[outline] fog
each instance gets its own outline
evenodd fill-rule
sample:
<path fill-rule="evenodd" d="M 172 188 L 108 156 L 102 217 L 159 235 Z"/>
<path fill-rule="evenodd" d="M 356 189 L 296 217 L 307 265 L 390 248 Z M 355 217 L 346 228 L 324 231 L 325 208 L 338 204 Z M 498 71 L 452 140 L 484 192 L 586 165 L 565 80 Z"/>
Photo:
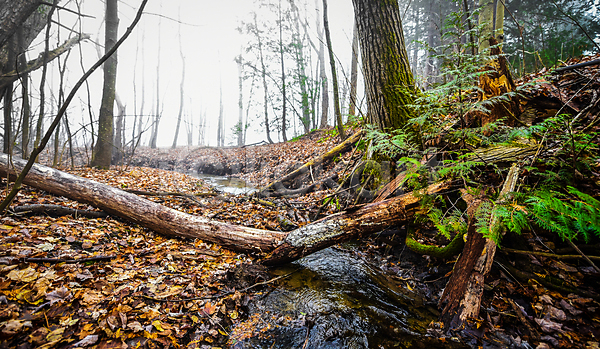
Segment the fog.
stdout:
<path fill-rule="evenodd" d="M 258 2 L 239 0 L 209 1 L 148 1 L 142 18 L 132 34 L 118 50 L 117 95 L 126 107 L 126 129 L 127 142 L 131 139 L 134 114 L 140 114 L 143 99 L 143 114 L 147 116 L 154 113 L 156 103 L 157 81 L 162 114 L 157 143 L 159 147 L 171 146 L 173 140 L 180 102 L 180 86 L 182 71 L 179 40 L 181 34 L 181 49 L 185 60 L 184 115 L 177 145 L 187 145 L 186 129 L 190 121 L 194 123 L 193 144 L 198 145 L 198 127 L 200 116 L 205 115 L 207 119 L 206 144 L 215 145 L 220 104 L 220 88 L 222 93 L 225 122 L 226 145 L 235 141 L 230 129 L 238 122 L 238 67 L 234 60 L 240 53 L 247 59 L 254 59 L 253 52 L 241 51 L 250 38 L 236 30 L 242 21 L 251 22 L 253 10 L 258 14 L 258 20 L 268 23 L 277 19 L 270 10 L 259 6 Z M 51 50 L 73 34 L 68 28 L 92 35 L 91 39 L 72 49 L 66 61 L 65 89 L 67 93 L 83 73 L 82 66 L 86 70 L 96 62 L 99 56 L 98 47 L 104 45 L 104 3 L 99 1 L 86 1 L 81 4 L 81 13 L 89 17 L 82 17 L 79 24 L 77 15 L 60 9 L 53 19 L 61 25 L 52 24 Z M 340 79 L 349 74 L 353 19 L 353 7 L 350 0 L 330 1 L 328 10 L 333 46 L 339 63 Z M 82 128 L 89 130 L 90 110 L 96 120 L 102 94 L 102 74 L 100 69 L 88 79 L 90 107 L 88 108 L 88 95 L 86 86 L 82 87 L 70 107 L 67 115 L 73 131 L 82 130 L 76 135 L 78 147 L 91 138 Z M 262 111 L 262 106 L 251 109 L 246 144 L 265 140 Z M 119 38 L 134 19 L 141 1 L 124 0 L 119 2 Z M 297 3 L 310 26 L 312 40 L 317 41 L 315 1 L 309 0 L 305 3 Z M 59 78 L 57 60 L 49 65 L 47 90 L 56 100 Z M 250 79 L 244 82 L 244 104 L 251 97 L 254 102 L 262 100 L 262 90 L 257 85 L 250 96 Z M 28 59 L 36 58 L 43 48 L 44 30 L 31 46 Z M 301 133 L 301 124 L 290 115 L 288 138 Z M 33 74 L 34 94 L 38 93 L 41 69 Z M 73 1 L 59 3 L 66 8 L 78 12 L 78 3 Z M 149 129 L 142 138 L 142 145 L 147 145 L 150 134 Z M 270 118 L 275 118 L 273 107 L 269 107 Z M 313 72 L 317 53 L 313 51 Z M 273 132 L 272 139 L 278 140 L 277 132 Z M 46 110 L 58 110 L 54 104 Z M 60 57 L 63 65 L 67 55 Z M 40 102 L 34 99 L 33 108 Z M 147 120 L 144 127 L 150 127 Z"/>

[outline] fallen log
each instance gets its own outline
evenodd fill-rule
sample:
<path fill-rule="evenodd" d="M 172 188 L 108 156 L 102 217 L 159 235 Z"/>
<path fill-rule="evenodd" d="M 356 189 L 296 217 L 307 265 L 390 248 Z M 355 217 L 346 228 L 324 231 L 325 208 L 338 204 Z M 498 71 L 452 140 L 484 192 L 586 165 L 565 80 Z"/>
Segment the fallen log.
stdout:
<path fill-rule="evenodd" d="M 447 328 L 459 328 L 466 319 L 478 317 L 484 287 L 484 279 L 491 269 L 497 246 L 494 241 L 477 232 L 474 216 L 478 206 L 483 202 L 479 199 L 474 199 L 472 203 L 469 212 L 470 221 L 466 241 L 463 252 L 455 264 L 452 276 L 448 282 L 440 300 L 440 304 L 447 302 L 442 312 L 441 317 Z M 518 179 L 519 167 L 514 163 L 507 176 L 497 201 L 501 202 L 506 199 L 506 195 L 514 191 Z M 497 223 L 497 217 L 491 216 L 489 224 L 491 232 Z"/>
<path fill-rule="evenodd" d="M 283 239 L 283 243 L 267 256 L 262 263 L 266 265 L 275 265 L 293 261 L 307 255 L 330 246 L 356 238 L 360 238 L 373 233 L 381 231 L 389 226 L 407 224 L 419 208 L 422 196 L 438 194 L 452 187 L 452 182 L 438 182 L 416 193 L 409 193 L 383 201 L 363 205 L 356 209 L 338 213 L 324 218 L 305 226 L 292 231 Z"/>
<path fill-rule="evenodd" d="M 308 172 L 310 168 L 321 164 L 332 159 L 352 146 L 362 137 L 363 133 L 362 131 L 357 131 L 350 137 L 329 151 L 316 158 L 309 161 L 299 168 L 293 171 L 281 178 L 269 184 L 258 192 L 259 196 L 267 197 L 272 196 L 271 192 L 277 192 L 278 189 L 283 182 L 289 181 L 303 174 Z"/>
<path fill-rule="evenodd" d="M 439 193 L 452 187 L 452 182 L 435 183 L 416 194 L 410 193 L 383 201 L 358 207 L 348 211 L 329 216 L 288 233 L 249 228 L 226 223 L 188 214 L 172 209 L 125 191 L 91 180 L 83 178 L 41 165 L 35 163 L 25 178 L 23 183 L 45 191 L 91 205 L 106 212 L 168 236 L 200 239 L 218 244 L 228 249 L 243 252 L 271 252 L 263 262 L 269 265 L 283 264 L 295 260 L 332 245 L 380 231 L 390 226 L 405 224 L 410 220 L 418 208 L 422 195 Z M 7 154 L 0 154 L 0 175 L 14 177 L 26 164 L 25 160 L 14 158 L 10 162 Z"/>
<path fill-rule="evenodd" d="M 153 202 L 139 196 L 98 182 L 73 175 L 35 163 L 25 178 L 23 183 L 59 196 L 63 196 L 82 203 L 88 204 L 112 215 L 143 226 L 163 235 L 190 238 L 197 238 L 216 243 L 228 249 L 245 252 L 254 251 L 269 251 L 276 247 L 283 239 L 286 233 L 249 228 L 212 220 L 199 216 L 190 215 Z M 10 162 L 7 154 L 0 154 L 0 174 L 5 177 L 9 174 L 13 177 L 25 167 L 27 161 L 13 157 Z M 11 165 L 15 166 L 10 172 Z"/>

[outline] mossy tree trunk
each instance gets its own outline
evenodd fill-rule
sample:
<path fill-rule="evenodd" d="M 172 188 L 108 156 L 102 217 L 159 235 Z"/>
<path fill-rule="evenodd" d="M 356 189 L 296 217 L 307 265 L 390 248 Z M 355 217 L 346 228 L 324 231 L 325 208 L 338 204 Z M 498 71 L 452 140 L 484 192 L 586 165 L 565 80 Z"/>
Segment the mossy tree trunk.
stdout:
<path fill-rule="evenodd" d="M 99 117 L 98 139 L 96 143 L 95 153 L 92 162 L 92 167 L 109 168 L 112 160 L 112 146 L 114 129 L 113 124 L 113 112 L 115 101 L 115 87 L 117 68 L 117 56 L 115 52 L 104 64 L 104 82 L 103 93 Z M 117 39 L 118 23 L 117 0 L 106 0 L 106 7 L 105 40 L 105 52 L 108 52 L 116 43 Z"/>
<path fill-rule="evenodd" d="M 369 122 L 383 130 L 403 128 L 411 116 L 411 109 L 407 106 L 414 102 L 415 83 L 410 67 L 404 39 L 398 2 L 394 0 L 353 0 L 354 7 L 362 58 L 366 92 L 367 96 Z"/>

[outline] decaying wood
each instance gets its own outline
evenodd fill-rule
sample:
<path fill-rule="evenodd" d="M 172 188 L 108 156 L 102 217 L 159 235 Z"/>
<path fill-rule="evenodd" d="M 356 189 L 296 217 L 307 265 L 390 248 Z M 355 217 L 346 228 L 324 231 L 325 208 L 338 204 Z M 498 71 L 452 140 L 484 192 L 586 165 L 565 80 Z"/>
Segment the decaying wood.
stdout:
<path fill-rule="evenodd" d="M 455 265 L 453 274 L 447 285 L 439 303 L 448 302 L 442 313 L 442 318 L 449 327 L 458 327 L 468 318 L 478 317 L 484 285 L 484 279 L 491 269 L 497 247 L 496 243 L 476 232 L 473 216 L 475 212 L 471 211 L 469 215 L 471 218 L 468 230 L 467 241 L 461 255 Z M 509 171 L 499 196 L 499 201 L 504 200 L 507 194 L 514 191 L 518 177 L 519 167 L 514 163 Z M 496 223 L 497 218 L 492 215 L 489 225 L 493 227 Z"/>
<path fill-rule="evenodd" d="M 269 192 L 276 192 L 280 185 L 310 171 L 310 168 L 317 166 L 336 157 L 336 156 L 345 151 L 356 143 L 361 138 L 363 133 L 362 131 L 358 131 L 341 143 L 329 151 L 316 158 L 309 161 L 299 168 L 291 172 L 278 180 L 274 181 L 259 191 L 259 196 L 270 196 Z"/>
<path fill-rule="evenodd" d="M 281 264 L 295 260 L 340 242 L 362 237 L 368 234 L 381 231 L 387 227 L 406 223 L 414 214 L 419 206 L 420 195 L 439 193 L 452 187 L 452 182 L 436 183 L 421 191 L 418 196 L 411 193 L 376 203 L 366 205 L 330 216 L 287 233 L 249 228 L 213 220 L 180 212 L 116 188 L 41 165 L 34 164 L 25 178 L 23 183 L 45 191 L 91 205 L 106 212 L 168 236 L 200 239 L 218 244 L 228 249 L 243 252 L 272 252 L 264 262 L 270 265 Z M 10 162 L 7 154 L 0 154 L 0 175 L 14 177 L 26 164 L 25 160 L 14 158 Z"/>
<path fill-rule="evenodd" d="M 353 211 L 347 211 L 332 215 L 290 232 L 284 239 L 282 244 L 267 256 L 262 264 L 271 265 L 281 264 L 292 261 L 338 243 L 365 236 L 372 233 L 381 231 L 386 227 L 405 224 L 412 218 L 419 206 L 422 195 L 430 195 L 437 194 L 451 187 L 452 182 L 441 182 L 432 185 L 420 191 L 418 195 L 410 193 L 379 202 L 367 204 Z"/>
<path fill-rule="evenodd" d="M 475 150 L 473 155 L 468 158 L 469 161 L 478 161 L 486 163 L 484 164 L 499 163 L 503 162 L 507 163 L 519 161 L 527 157 L 535 155 L 539 149 L 539 145 L 521 144 L 516 144 L 512 145 L 497 145 Z"/>

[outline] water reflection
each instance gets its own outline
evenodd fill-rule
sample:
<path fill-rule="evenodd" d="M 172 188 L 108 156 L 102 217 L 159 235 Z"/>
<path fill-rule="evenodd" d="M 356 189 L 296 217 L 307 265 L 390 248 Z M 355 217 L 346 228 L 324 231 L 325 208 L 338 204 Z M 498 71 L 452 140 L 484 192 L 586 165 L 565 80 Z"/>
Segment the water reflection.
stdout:
<path fill-rule="evenodd" d="M 207 174 L 199 173 L 190 173 L 191 176 L 205 180 L 205 181 L 216 189 L 220 191 L 236 195 L 253 193 L 257 190 L 248 184 L 243 180 L 238 178 L 232 177 L 219 176 Z"/>

